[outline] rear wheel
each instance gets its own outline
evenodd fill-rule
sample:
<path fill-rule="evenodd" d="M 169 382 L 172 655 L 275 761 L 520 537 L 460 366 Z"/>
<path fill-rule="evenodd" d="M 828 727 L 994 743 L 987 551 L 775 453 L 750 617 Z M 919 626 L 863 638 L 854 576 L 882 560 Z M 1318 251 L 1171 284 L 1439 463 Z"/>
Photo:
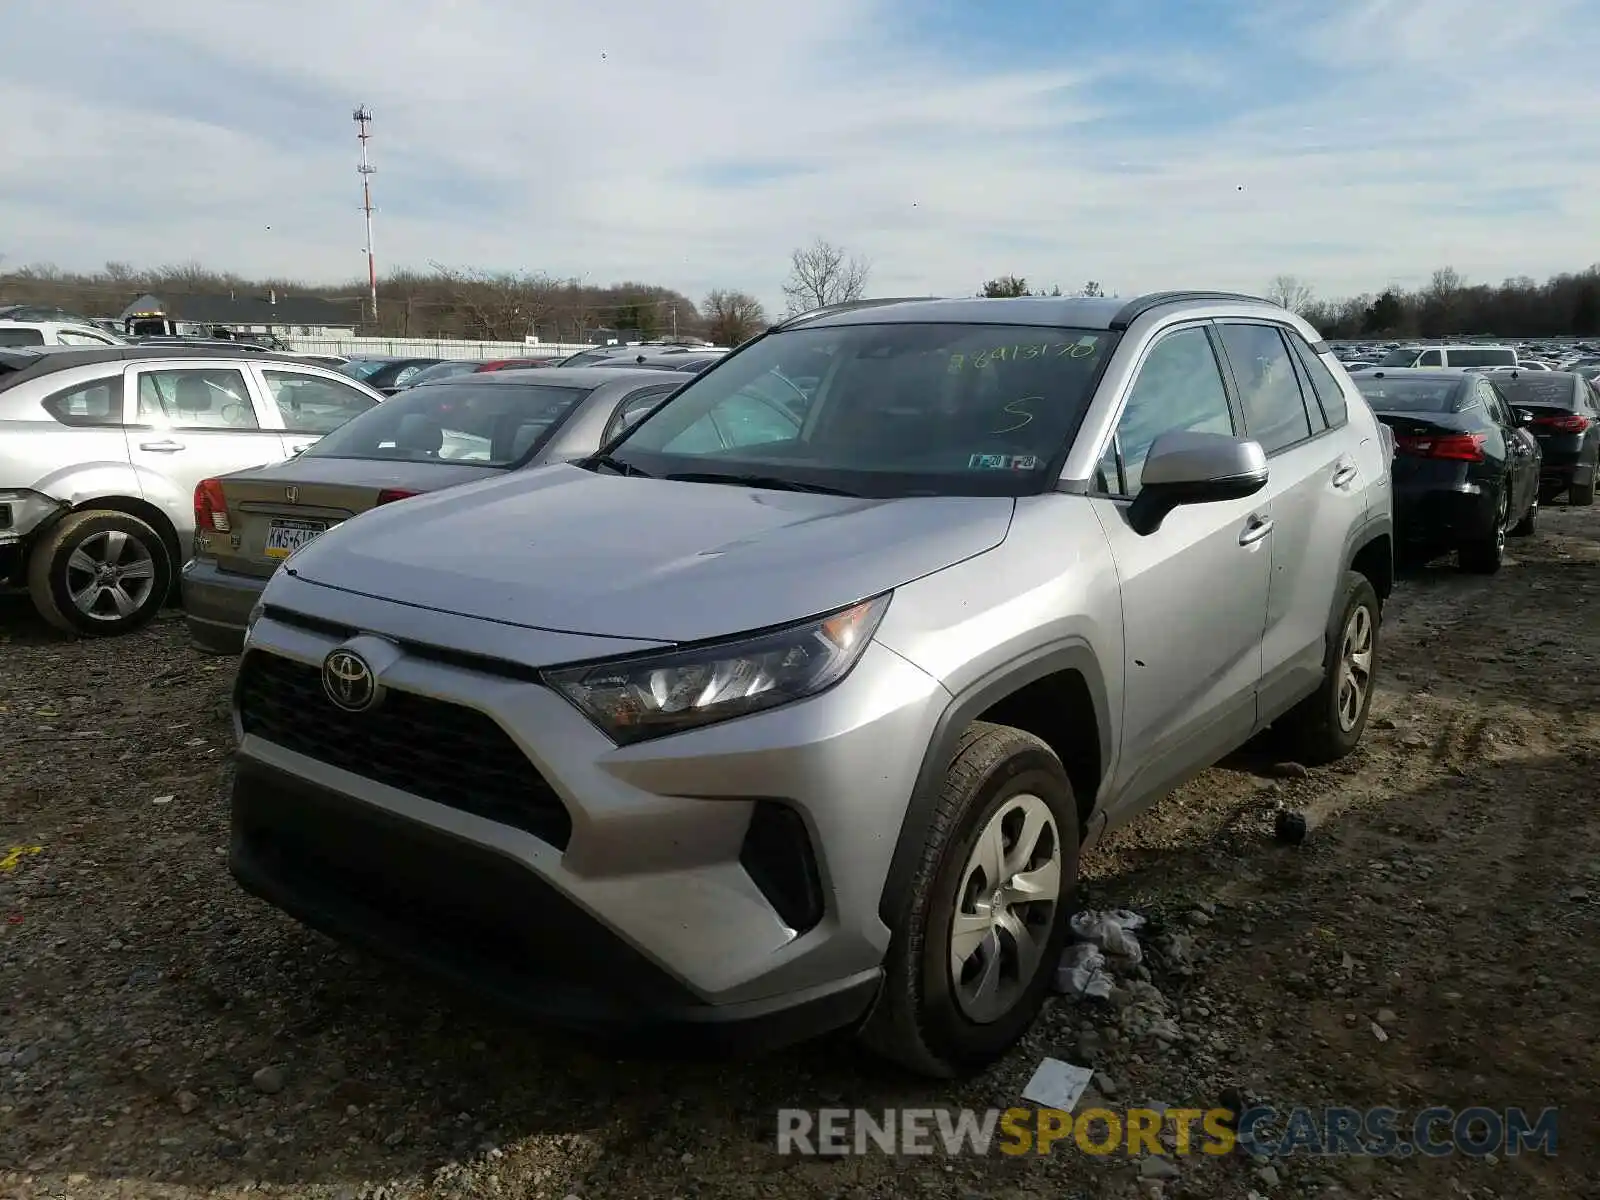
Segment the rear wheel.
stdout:
<path fill-rule="evenodd" d="M 1600 473 L 1600 455 L 1597 455 L 1597 461 L 1586 484 L 1580 485 L 1575 482 L 1570 486 L 1568 498 L 1570 506 L 1583 507 L 1591 506 L 1594 502 L 1596 475 Z"/>
<path fill-rule="evenodd" d="M 50 530 L 32 550 L 28 567 L 28 588 L 34 605 L 44 619 L 62 631 L 91 636 L 109 636 L 128 633 L 148 623 L 162 607 L 173 586 L 173 566 L 166 546 L 157 531 L 141 519 L 115 510 L 90 510 L 71 514 Z"/>
<path fill-rule="evenodd" d="M 1343 598 L 1336 621 L 1331 626 L 1326 643 L 1323 682 L 1317 691 L 1302 701 L 1277 723 L 1276 732 L 1281 736 L 1286 754 L 1304 765 L 1322 765 L 1344 757 L 1357 747 L 1367 723 L 1376 672 L 1382 606 L 1370 581 L 1359 573 L 1349 572 L 1345 576 Z"/>
<path fill-rule="evenodd" d="M 1028 1029 L 1048 993 L 1067 931 L 1067 912 L 1076 878 L 1079 846 L 1078 814 L 1072 787 L 1058 758 L 1041 740 L 1014 728 L 976 722 L 963 736 L 947 774 L 905 910 L 893 931 L 882 993 L 860 1036 L 873 1050 L 923 1075 L 949 1077 L 979 1069 L 1006 1052 Z"/>
<path fill-rule="evenodd" d="M 1507 485 L 1502 488 L 1496 507 L 1491 529 L 1478 539 L 1458 546 L 1458 559 L 1460 567 L 1465 572 L 1485 575 L 1497 573 L 1502 567 L 1509 520 L 1509 499 L 1510 489 Z"/>
<path fill-rule="evenodd" d="M 1525 537 L 1533 535 L 1536 531 L 1540 505 L 1539 497 L 1535 495 L 1532 499 L 1528 511 L 1518 523 L 1510 530 L 1512 536 Z"/>

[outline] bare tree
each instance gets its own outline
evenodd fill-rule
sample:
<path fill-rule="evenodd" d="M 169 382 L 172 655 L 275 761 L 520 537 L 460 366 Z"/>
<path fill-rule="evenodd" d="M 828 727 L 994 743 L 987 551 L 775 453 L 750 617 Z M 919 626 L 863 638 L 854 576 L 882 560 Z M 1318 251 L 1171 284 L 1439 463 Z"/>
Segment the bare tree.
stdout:
<path fill-rule="evenodd" d="M 1012 275 L 1003 275 L 985 282 L 980 293 L 983 298 L 1006 298 L 1027 296 L 1031 294 L 1025 278 Z"/>
<path fill-rule="evenodd" d="M 782 286 L 790 315 L 829 305 L 858 300 L 864 295 L 871 268 L 870 261 L 852 254 L 819 237 L 811 246 L 795 249 L 791 256 L 791 273 Z"/>
<path fill-rule="evenodd" d="M 1266 299 L 1294 313 L 1300 313 L 1312 304 L 1314 293 L 1309 284 L 1293 274 L 1280 274 L 1272 279 L 1267 288 Z"/>
<path fill-rule="evenodd" d="M 737 346 L 755 334 L 767 321 L 763 307 L 757 299 L 745 292 L 732 290 L 713 290 L 706 297 L 701 307 L 707 335 L 714 343 L 726 346 Z"/>
<path fill-rule="evenodd" d="M 522 341 L 548 315 L 553 306 L 555 285 L 545 276 L 513 272 L 497 272 L 475 269 L 454 269 L 433 262 L 432 267 L 445 284 L 451 300 L 466 316 L 467 332 L 472 336 L 489 341 Z"/>
<path fill-rule="evenodd" d="M 1087 298 L 1099 298 L 1105 295 L 1103 288 L 1100 282 L 1095 280 L 1090 280 L 1086 282 L 1081 290 L 1080 295 Z"/>

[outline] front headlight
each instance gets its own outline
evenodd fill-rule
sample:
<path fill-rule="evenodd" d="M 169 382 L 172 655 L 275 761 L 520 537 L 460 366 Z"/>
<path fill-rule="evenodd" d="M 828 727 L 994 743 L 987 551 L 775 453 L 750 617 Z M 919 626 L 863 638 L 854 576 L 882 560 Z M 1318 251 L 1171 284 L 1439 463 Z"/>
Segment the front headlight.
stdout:
<path fill-rule="evenodd" d="M 711 645 L 547 671 L 542 676 L 620 746 L 783 705 L 820 692 L 845 678 L 862 654 L 889 604 L 888 593 L 842 610 L 778 630 Z"/>

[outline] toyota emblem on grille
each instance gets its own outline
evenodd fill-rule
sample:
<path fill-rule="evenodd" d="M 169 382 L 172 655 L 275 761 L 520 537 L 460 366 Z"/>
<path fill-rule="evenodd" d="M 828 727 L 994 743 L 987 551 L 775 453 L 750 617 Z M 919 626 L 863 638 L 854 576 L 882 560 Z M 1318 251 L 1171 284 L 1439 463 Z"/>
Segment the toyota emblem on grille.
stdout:
<path fill-rule="evenodd" d="M 328 699 L 337 707 L 347 712 L 357 713 L 372 709 L 382 697 L 373 670 L 360 655 L 351 650 L 335 649 L 324 659 L 322 674 L 323 689 Z"/>
<path fill-rule="evenodd" d="M 299 491 L 297 487 L 293 486 L 285 487 L 285 498 L 288 503 L 297 503 L 299 498 Z"/>

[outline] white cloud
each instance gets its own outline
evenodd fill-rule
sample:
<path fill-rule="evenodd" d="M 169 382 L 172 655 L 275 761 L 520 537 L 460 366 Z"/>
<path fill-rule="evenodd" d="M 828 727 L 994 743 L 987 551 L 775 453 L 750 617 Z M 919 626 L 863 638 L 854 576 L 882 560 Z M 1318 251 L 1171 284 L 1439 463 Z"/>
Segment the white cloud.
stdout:
<path fill-rule="evenodd" d="M 111 258 L 148 264 L 194 259 L 244 273 L 339 279 L 363 272 L 352 106 L 373 108 L 379 269 L 432 261 L 665 283 L 696 297 L 710 286 L 740 286 L 775 299 L 790 248 L 821 234 L 873 258 L 878 293 L 967 292 L 999 272 L 1072 287 L 1091 277 L 1123 292 L 1190 284 L 1259 290 L 1271 275 L 1292 270 L 1331 295 L 1419 281 L 1444 262 L 1477 279 L 1582 267 L 1600 244 L 1600 130 L 1582 116 L 1600 109 L 1600 25 L 1578 0 L 1526 0 L 1512 11 L 1475 0 L 1354 0 L 1342 5 L 1260 1 L 1250 41 L 1171 53 L 1108 43 L 1056 67 L 996 67 L 918 43 L 915 16 L 897 21 L 884 0 L 810 0 L 806 3 L 616 0 L 596 16 L 575 5 L 413 0 L 173 0 L 138 7 L 105 0 L 11 0 L 7 73 L 0 82 L 6 153 L 0 180 L 0 255 L 86 268 Z M 1195 111 L 1253 101 L 1215 129 L 1194 121 L 1142 131 L 1114 79 L 1188 89 Z M 732 187 L 726 174 L 742 166 L 792 172 Z M 96 38 L 54 36 L 72 28 L 97 30 Z"/>

